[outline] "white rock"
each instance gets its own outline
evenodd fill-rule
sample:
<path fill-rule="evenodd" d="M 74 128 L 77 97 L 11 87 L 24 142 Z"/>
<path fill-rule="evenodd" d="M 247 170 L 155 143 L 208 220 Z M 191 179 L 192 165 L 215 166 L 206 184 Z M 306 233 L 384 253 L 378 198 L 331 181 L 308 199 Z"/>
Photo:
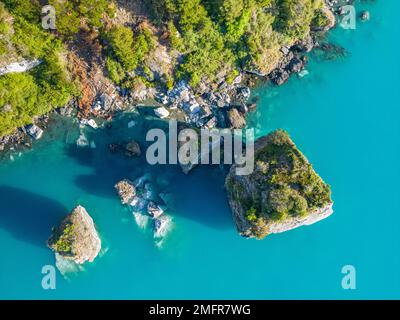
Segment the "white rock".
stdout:
<path fill-rule="evenodd" d="M 157 116 L 162 119 L 166 118 L 168 117 L 170 113 L 169 112 L 166 108 L 162 107 L 158 108 L 154 110 L 156 116 Z"/>
<path fill-rule="evenodd" d="M 3 75 L 10 73 L 20 73 L 28 71 L 33 68 L 41 64 L 40 60 L 35 59 L 35 60 L 30 61 L 26 60 L 24 60 L 20 62 L 15 62 L 8 65 L 2 68 L 0 68 L 0 76 Z"/>
<path fill-rule="evenodd" d="M 97 124 L 95 121 L 96 120 L 90 119 L 87 123 L 88 125 L 94 129 L 98 129 L 98 125 Z"/>

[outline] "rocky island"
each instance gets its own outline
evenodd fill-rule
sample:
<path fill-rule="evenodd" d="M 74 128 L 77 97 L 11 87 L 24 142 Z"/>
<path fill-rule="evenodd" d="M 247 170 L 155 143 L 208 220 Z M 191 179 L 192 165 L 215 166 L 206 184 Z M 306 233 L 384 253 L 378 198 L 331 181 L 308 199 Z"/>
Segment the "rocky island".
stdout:
<path fill-rule="evenodd" d="M 235 176 L 235 166 L 232 167 L 226 181 L 226 187 L 235 222 L 240 235 L 261 239 L 269 234 L 280 233 L 305 225 L 310 225 L 327 217 L 333 213 L 330 187 L 319 177 L 305 157 L 296 146 L 285 131 L 279 130 L 257 140 L 255 144 L 255 169 L 253 173 L 247 176 Z"/>
<path fill-rule="evenodd" d="M 93 220 L 88 213 L 85 208 L 81 206 L 77 206 L 61 223 L 58 227 L 54 228 L 51 236 L 48 241 L 48 246 L 64 259 L 73 261 L 78 264 L 82 264 L 86 262 L 93 262 L 98 255 L 101 249 L 101 241 L 94 224 Z"/>

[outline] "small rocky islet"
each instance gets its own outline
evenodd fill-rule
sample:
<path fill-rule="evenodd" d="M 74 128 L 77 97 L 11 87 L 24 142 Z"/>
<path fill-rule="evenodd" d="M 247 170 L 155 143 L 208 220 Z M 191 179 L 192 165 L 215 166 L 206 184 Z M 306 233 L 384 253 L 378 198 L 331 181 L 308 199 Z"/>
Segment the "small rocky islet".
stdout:
<path fill-rule="evenodd" d="M 85 208 L 81 206 L 77 206 L 70 214 L 63 219 L 59 226 L 53 228 L 51 236 L 46 244 L 62 259 L 71 261 L 79 265 L 89 262 L 93 262 L 100 252 L 101 248 L 101 240 L 96 228 L 93 220 Z"/>
<path fill-rule="evenodd" d="M 151 223 L 153 234 L 157 246 L 162 246 L 163 240 L 171 229 L 173 221 L 171 216 L 165 212 L 172 208 L 168 208 L 168 195 L 164 193 L 157 194 L 157 189 L 150 176 L 146 175 L 139 178 L 133 182 L 127 179 L 121 181 L 116 184 L 115 188 L 122 204 L 128 207 L 134 217 L 136 222 L 141 229 L 146 229 L 150 220 Z"/>

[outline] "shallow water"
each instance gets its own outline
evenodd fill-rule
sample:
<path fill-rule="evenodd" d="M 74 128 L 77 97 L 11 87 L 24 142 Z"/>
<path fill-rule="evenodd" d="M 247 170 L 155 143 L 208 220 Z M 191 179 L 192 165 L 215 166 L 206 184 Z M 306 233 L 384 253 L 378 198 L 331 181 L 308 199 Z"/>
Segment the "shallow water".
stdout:
<path fill-rule="evenodd" d="M 79 135 L 77 124 L 64 120 L 30 151 L 0 163 L 0 298 L 111 298 L 172 298 L 344 298 L 400 298 L 400 242 L 398 205 L 400 170 L 398 165 L 400 158 L 400 111 L 398 107 L 400 74 L 397 13 L 400 9 L 399 1 L 377 1 L 371 8 L 372 20 L 353 31 L 338 29 L 332 33 L 331 40 L 345 47 L 349 53 L 346 58 L 330 61 L 313 58 L 307 68 L 311 74 L 303 78 L 293 77 L 288 84 L 278 88 L 262 86 L 254 93 L 260 97 L 258 109 L 249 118 L 249 126 L 256 128 L 257 137 L 278 128 L 286 129 L 320 174 L 332 187 L 335 213 L 329 218 L 315 225 L 268 237 L 264 241 L 247 240 L 238 236 L 235 230 L 223 187 L 225 172 L 218 167 L 200 167 L 187 177 L 175 166 L 150 167 L 142 157 L 132 161 L 107 152 L 107 143 L 132 138 L 143 140 L 146 130 L 161 123 L 152 121 L 139 121 L 136 127 L 129 129 L 127 123 L 136 115 L 126 115 L 117 120 L 111 129 L 85 132 L 90 140 L 95 142 L 97 149 L 79 149 L 74 144 Z M 78 203 L 84 205 L 95 220 L 103 240 L 104 252 L 95 262 L 65 279 L 58 273 L 56 290 L 44 291 L 41 286 L 43 265 L 55 265 L 54 254 L 44 246 L 52 227 Z M 150 172 L 160 192 L 171 192 L 175 205 L 168 211 L 174 218 L 174 228 L 161 249 L 156 246 L 151 233 L 140 229 L 131 213 L 121 206 L 112 186 L 123 177 L 133 179 Z M 341 268 L 349 263 L 357 269 L 357 289 L 352 291 L 343 290 Z"/>

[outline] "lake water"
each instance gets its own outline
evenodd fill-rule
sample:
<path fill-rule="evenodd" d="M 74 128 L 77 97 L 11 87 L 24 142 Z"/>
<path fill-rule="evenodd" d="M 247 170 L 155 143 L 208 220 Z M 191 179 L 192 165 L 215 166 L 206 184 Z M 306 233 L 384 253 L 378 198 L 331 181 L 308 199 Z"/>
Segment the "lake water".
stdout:
<path fill-rule="evenodd" d="M 336 29 L 330 36 L 332 42 L 342 45 L 350 53 L 344 58 L 329 61 L 314 57 L 308 66 L 309 75 L 303 78 L 295 76 L 285 85 L 279 88 L 262 86 L 253 93 L 260 98 L 257 110 L 249 116 L 249 127 L 255 127 L 258 137 L 278 128 L 287 130 L 324 180 L 332 186 L 335 214 L 315 225 L 268 237 L 262 241 L 243 239 L 236 233 L 223 186 L 225 173 L 220 167 L 200 167 L 187 176 L 176 166 L 150 167 L 143 157 L 132 160 L 110 154 L 107 149 L 108 142 L 133 139 L 143 140 L 143 133 L 160 122 L 140 120 L 134 128 L 128 129 L 128 124 L 136 115 L 124 115 L 115 121 L 112 128 L 85 132 L 90 140 L 95 142 L 96 149 L 80 149 L 75 146 L 79 126 L 67 120 L 59 121 L 32 150 L 0 163 L 0 298 L 79 299 L 165 299 L 184 298 L 309 299 L 400 298 L 400 216 L 399 212 L 400 148 L 400 67 L 398 33 L 399 1 L 376 1 L 374 5 L 362 5 L 371 10 L 371 22 L 359 23 L 356 30 Z M 53 227 L 78 203 L 84 205 L 95 221 L 103 241 L 103 254 L 92 264 L 66 278 L 57 273 L 57 290 L 42 290 L 42 266 L 55 264 L 54 254 L 44 244 Z M 156 246 L 151 232 L 139 229 L 131 213 L 121 206 L 112 186 L 122 178 L 134 179 L 149 172 L 159 192 L 170 192 L 174 202 L 169 211 L 174 219 L 174 228 L 161 247 Z M 343 265 L 353 265 L 356 269 L 357 290 L 344 290 L 341 285 Z"/>

